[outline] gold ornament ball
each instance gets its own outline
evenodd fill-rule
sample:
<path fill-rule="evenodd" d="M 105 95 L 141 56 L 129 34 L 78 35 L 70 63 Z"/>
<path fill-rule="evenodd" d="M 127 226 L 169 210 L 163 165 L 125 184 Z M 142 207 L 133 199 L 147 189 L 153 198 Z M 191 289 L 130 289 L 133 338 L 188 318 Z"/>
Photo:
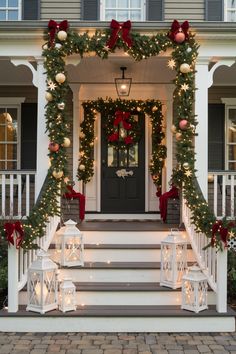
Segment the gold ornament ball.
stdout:
<path fill-rule="evenodd" d="M 139 107 L 137 107 L 137 111 L 140 112 L 141 110 L 141 108 Z"/>
<path fill-rule="evenodd" d="M 153 112 L 157 111 L 157 109 L 158 109 L 155 105 L 152 109 Z"/>
<path fill-rule="evenodd" d="M 181 73 L 185 73 L 183 74 L 188 73 L 189 73 L 191 69 L 190 70 L 190 65 L 186 63 L 184 63 L 180 65 L 180 69 Z"/>
<path fill-rule="evenodd" d="M 66 79 L 66 76 L 62 73 L 58 73 L 57 75 L 56 73 L 55 80 L 59 83 L 64 83 Z"/>
<path fill-rule="evenodd" d="M 79 136 L 80 138 L 84 138 L 85 136 L 86 135 L 82 132 L 80 132 Z"/>
<path fill-rule="evenodd" d="M 63 176 L 63 171 L 58 171 L 54 170 L 53 173 L 52 172 L 54 178 L 59 179 Z"/>
<path fill-rule="evenodd" d="M 177 126 L 173 125 L 171 127 L 171 131 L 174 135 L 176 132 L 176 127 Z"/>
<path fill-rule="evenodd" d="M 182 139 L 182 133 L 178 132 L 176 134 L 176 140 L 179 141 Z"/>
<path fill-rule="evenodd" d="M 214 176 L 212 175 L 208 175 L 208 181 L 209 183 L 213 183 L 214 181 Z"/>
<path fill-rule="evenodd" d="M 85 170 L 85 165 L 81 164 L 79 167 L 80 170 L 83 171 Z"/>
<path fill-rule="evenodd" d="M 66 147 L 66 148 L 70 146 L 70 142 L 71 143 L 69 138 L 65 137 L 63 142 L 63 146 Z"/>
<path fill-rule="evenodd" d="M 53 97 L 51 93 L 50 92 L 46 92 L 45 95 L 46 100 L 49 102 L 53 100 Z"/>
<path fill-rule="evenodd" d="M 57 34 L 58 39 L 61 41 L 65 41 L 67 38 L 67 32 L 66 32 L 62 30 L 60 30 Z"/>

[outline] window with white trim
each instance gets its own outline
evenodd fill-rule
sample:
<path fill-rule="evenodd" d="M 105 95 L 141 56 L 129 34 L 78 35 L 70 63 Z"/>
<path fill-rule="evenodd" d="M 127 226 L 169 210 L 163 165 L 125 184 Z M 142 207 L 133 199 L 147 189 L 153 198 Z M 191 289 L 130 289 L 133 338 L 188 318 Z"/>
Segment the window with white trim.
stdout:
<path fill-rule="evenodd" d="M 224 15 L 225 21 L 230 22 L 236 22 L 236 0 L 225 0 L 224 3 Z"/>
<path fill-rule="evenodd" d="M 226 161 L 225 159 L 226 165 L 226 170 L 236 171 L 236 106 L 226 106 Z"/>
<path fill-rule="evenodd" d="M 0 21 L 17 21 L 21 19 L 21 1 L 19 0 L 0 0 Z"/>
<path fill-rule="evenodd" d="M 20 133 L 21 129 L 21 104 L 25 101 L 25 97 L 10 97 L 2 98 L 1 96 L 0 101 L 0 170 L 11 170 L 20 169 L 20 145 L 21 137 Z"/>
<path fill-rule="evenodd" d="M 111 21 L 113 19 L 123 22 L 127 20 L 136 21 L 141 21 L 145 20 L 145 14 L 144 16 L 145 9 L 145 5 L 144 0 L 105 0 L 101 2 L 101 20 L 107 21 Z"/>

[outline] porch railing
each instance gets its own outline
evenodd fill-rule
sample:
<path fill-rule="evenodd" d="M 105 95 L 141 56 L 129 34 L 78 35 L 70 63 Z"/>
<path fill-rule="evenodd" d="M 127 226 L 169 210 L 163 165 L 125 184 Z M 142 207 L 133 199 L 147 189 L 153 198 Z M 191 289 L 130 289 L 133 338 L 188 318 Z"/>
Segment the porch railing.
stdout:
<path fill-rule="evenodd" d="M 22 219 L 26 218 L 29 214 L 30 210 L 32 206 L 35 202 L 35 171 L 15 171 L 17 170 L 11 171 L 0 171 L 0 193 L 1 197 L 0 206 L 0 219 Z"/>
<path fill-rule="evenodd" d="M 236 215 L 236 207 L 235 203 L 236 197 L 236 171 L 209 171 L 208 196 L 208 202 L 214 212 L 215 216 L 219 219 L 225 217 L 228 219 L 235 219 Z"/>
<path fill-rule="evenodd" d="M 209 239 L 205 234 L 201 233 L 195 231 L 195 226 L 192 221 L 192 213 L 187 204 L 186 200 L 183 197 L 182 204 L 182 220 L 184 224 L 189 237 L 190 242 L 197 262 L 202 271 L 205 275 L 207 277 L 208 283 L 212 289 L 216 294 L 216 307 L 218 312 L 227 312 L 227 250 L 219 251 L 217 253 L 215 248 L 209 247 L 204 250 L 205 246 L 209 244 Z M 199 192 L 201 193 L 200 187 Z"/>

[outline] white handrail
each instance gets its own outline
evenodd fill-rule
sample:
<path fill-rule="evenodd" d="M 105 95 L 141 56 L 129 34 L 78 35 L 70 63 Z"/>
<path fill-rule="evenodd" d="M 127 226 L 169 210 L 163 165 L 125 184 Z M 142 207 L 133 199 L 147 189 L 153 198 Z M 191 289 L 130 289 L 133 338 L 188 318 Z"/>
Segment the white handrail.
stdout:
<path fill-rule="evenodd" d="M 227 312 L 227 250 L 216 252 L 216 248 L 209 247 L 204 250 L 204 248 L 210 241 L 205 234 L 196 232 L 194 224 L 192 223 L 191 216 L 192 212 L 187 205 L 186 201 L 183 197 L 182 204 L 182 220 L 184 224 L 197 262 L 202 271 L 207 278 L 209 284 L 212 289 L 216 294 L 217 301 L 216 302 L 218 312 Z"/>
<path fill-rule="evenodd" d="M 1 199 L 0 204 L 1 210 L 0 215 L 0 219 L 24 219 L 28 216 L 30 211 L 30 206 L 34 205 L 35 199 L 35 171 L 29 171 L 15 170 L 9 171 L 0 171 L 0 182 L 1 186 L 0 191 L 0 197 Z"/>

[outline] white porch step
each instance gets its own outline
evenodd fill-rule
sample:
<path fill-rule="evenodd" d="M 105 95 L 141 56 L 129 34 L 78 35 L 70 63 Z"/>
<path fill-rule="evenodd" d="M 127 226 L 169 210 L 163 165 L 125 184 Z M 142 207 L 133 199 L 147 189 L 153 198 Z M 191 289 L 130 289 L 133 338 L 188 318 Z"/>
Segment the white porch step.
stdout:
<path fill-rule="evenodd" d="M 181 305 L 181 289 L 172 290 L 171 288 L 163 287 L 158 283 L 109 283 L 80 282 L 75 284 L 76 286 L 76 304 L 81 306 L 94 305 L 98 305 L 102 306 L 109 305 L 121 305 L 128 306 L 135 305 L 139 306 L 154 305 Z M 23 305 L 27 305 L 27 292 L 25 288 L 20 294 L 19 302 Z M 215 295 L 213 291 L 208 291 L 208 302 L 211 306 L 216 303 Z"/>
<path fill-rule="evenodd" d="M 83 306 L 72 312 L 64 313 L 54 310 L 43 315 L 31 312 L 26 312 L 24 307 L 16 313 L 7 313 L 7 311 L 0 311 L 0 331 L 7 332 L 79 332 L 178 332 L 216 332 L 235 332 L 235 312 L 230 309 L 225 314 L 217 313 L 214 306 L 198 314 L 188 311 L 181 310 L 179 305 L 175 306 Z"/>
<path fill-rule="evenodd" d="M 87 262 L 125 262 L 139 262 L 140 260 L 143 262 L 150 262 L 161 261 L 161 249 L 160 245 L 134 245 L 136 244 L 130 245 L 118 245 L 114 244 L 106 245 L 108 244 L 94 245 L 88 245 L 86 244 L 84 248 L 84 261 Z M 54 261 L 59 262 L 60 256 L 60 252 L 56 249 L 51 248 L 49 251 L 51 257 Z M 192 262 L 196 261 L 192 250 L 188 248 L 187 253 L 187 259 Z"/>

